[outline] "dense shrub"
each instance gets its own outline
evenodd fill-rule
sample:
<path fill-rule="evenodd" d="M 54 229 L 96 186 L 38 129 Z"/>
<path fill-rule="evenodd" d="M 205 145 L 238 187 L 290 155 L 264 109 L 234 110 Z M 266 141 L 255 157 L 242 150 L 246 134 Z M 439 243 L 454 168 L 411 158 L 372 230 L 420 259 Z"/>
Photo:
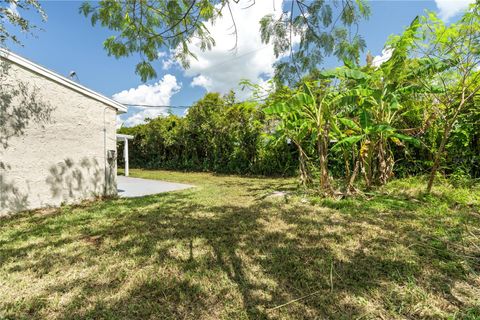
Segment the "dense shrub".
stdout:
<path fill-rule="evenodd" d="M 185 116 L 170 115 L 149 120 L 144 124 L 129 128 L 123 127 L 118 132 L 134 135 L 134 139 L 129 144 L 130 166 L 139 168 L 184 170 L 195 171 L 211 171 L 221 173 L 248 174 L 275 176 L 292 176 L 298 171 L 298 150 L 288 140 L 275 138 L 271 117 L 267 118 L 259 104 L 245 103 L 235 103 L 232 95 L 223 97 L 216 93 L 209 93 L 190 108 Z M 480 178 L 480 120 L 478 114 L 470 114 L 460 119 L 452 135 L 452 139 L 447 148 L 447 156 L 444 161 L 442 172 L 457 182 L 463 181 L 465 177 Z M 438 144 L 442 133 L 439 125 L 433 124 L 424 132 L 416 136 L 425 143 L 418 145 L 391 146 L 395 160 L 394 177 L 403 177 L 427 173 L 432 164 L 432 151 L 425 146 Z M 345 165 L 342 151 L 334 149 L 329 157 L 329 171 L 334 178 L 345 177 Z M 315 178 L 318 174 L 315 164 L 318 160 L 313 143 L 305 149 L 309 158 L 310 170 Z M 405 127 L 418 127 L 423 115 L 410 113 L 409 118 L 405 118 Z M 119 143 L 119 154 L 123 153 L 123 143 Z M 119 156 L 119 165 L 123 167 L 123 158 Z"/>
<path fill-rule="evenodd" d="M 265 134 L 265 117 L 256 104 L 246 103 L 235 103 L 232 95 L 223 97 L 216 93 L 209 93 L 188 110 L 187 114 L 183 117 L 171 114 L 167 116 L 153 119 L 144 124 L 129 128 L 121 128 L 119 132 L 135 136 L 129 145 L 131 167 L 205 171 L 212 171 L 223 173 L 274 175 L 293 175 L 297 166 L 294 150 L 287 142 L 272 141 L 271 137 Z M 119 143 L 119 154 L 123 152 L 123 144 Z M 119 165 L 123 165 L 123 159 L 119 156 Z"/>

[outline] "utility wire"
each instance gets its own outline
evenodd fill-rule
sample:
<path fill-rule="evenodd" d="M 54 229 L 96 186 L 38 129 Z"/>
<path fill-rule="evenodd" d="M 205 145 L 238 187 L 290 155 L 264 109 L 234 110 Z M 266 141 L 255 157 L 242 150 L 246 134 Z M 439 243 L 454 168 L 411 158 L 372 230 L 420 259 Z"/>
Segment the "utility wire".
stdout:
<path fill-rule="evenodd" d="M 125 103 L 118 101 L 113 100 L 116 102 L 122 104 L 126 106 L 136 107 L 145 108 L 163 108 L 182 109 L 186 109 L 192 107 L 196 105 L 159 105 L 139 104 Z M 248 100 L 235 102 L 232 104 L 239 104 L 251 102 L 255 102 L 259 103 L 264 101 L 267 99 L 259 99 L 255 100 Z M 214 106 L 223 106 L 229 104 L 227 103 L 223 104 L 217 104 Z"/>
<path fill-rule="evenodd" d="M 193 106 L 194 105 L 188 105 L 190 106 L 184 105 L 186 106 L 179 105 L 173 106 L 175 105 L 157 105 L 139 104 L 125 103 L 118 101 L 114 101 L 124 105 L 133 107 L 152 108 L 165 108 L 184 109 L 189 108 Z"/>

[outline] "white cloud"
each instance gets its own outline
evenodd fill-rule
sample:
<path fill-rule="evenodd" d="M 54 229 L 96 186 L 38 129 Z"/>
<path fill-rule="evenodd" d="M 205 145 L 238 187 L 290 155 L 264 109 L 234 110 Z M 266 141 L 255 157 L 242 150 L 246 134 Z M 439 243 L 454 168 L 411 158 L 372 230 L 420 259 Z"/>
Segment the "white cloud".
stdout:
<path fill-rule="evenodd" d="M 193 87 L 198 86 L 206 88 L 212 87 L 212 80 L 209 78 L 203 75 L 198 75 L 192 79 L 191 86 Z"/>
<path fill-rule="evenodd" d="M 163 70 L 169 70 L 172 66 L 176 64 L 176 63 L 172 57 L 168 57 L 170 58 L 163 60 L 163 62 L 162 66 Z"/>
<path fill-rule="evenodd" d="M 387 61 L 391 58 L 393 51 L 392 49 L 388 48 L 382 50 L 382 54 L 374 57 L 372 62 L 372 66 L 377 67 L 378 67 L 383 63 Z"/>
<path fill-rule="evenodd" d="M 169 105 L 171 97 L 181 89 L 181 83 L 178 83 L 176 77 L 170 74 L 166 74 L 160 81 L 150 85 L 143 84 L 137 87 L 122 91 L 113 95 L 113 99 L 122 103 L 132 105 Z M 146 118 L 154 118 L 167 113 L 168 108 L 149 108 L 149 109 L 138 107 L 136 107 L 142 111 L 134 114 L 125 120 L 123 124 L 125 126 L 132 126 L 144 123 Z"/>
<path fill-rule="evenodd" d="M 140 111 L 135 113 L 124 121 L 120 119 L 120 124 L 117 118 L 117 128 L 121 126 L 130 127 L 145 123 L 147 119 L 153 119 L 162 116 L 166 115 L 168 112 L 168 108 L 156 108 L 146 109 L 144 108 L 130 107 Z"/>
<path fill-rule="evenodd" d="M 161 105 L 169 104 L 170 99 L 173 94 L 177 93 L 181 86 L 174 75 L 166 74 L 161 80 L 151 85 L 143 84 L 137 87 L 122 91 L 113 95 L 114 100 L 124 103 L 134 105 L 138 104 Z"/>
<path fill-rule="evenodd" d="M 204 88 L 208 91 L 216 91 L 225 93 L 234 88 L 241 95 L 246 95 L 240 92 L 238 84 L 242 79 L 248 79 L 255 83 L 263 83 L 265 79 L 272 77 L 274 70 L 272 64 L 277 60 L 274 55 L 272 45 L 264 45 L 261 40 L 259 20 L 269 13 L 278 18 L 282 13 L 282 0 L 266 1 L 256 1 L 255 5 L 247 9 L 245 8 L 252 2 L 244 0 L 237 3 L 231 2 L 232 11 L 237 27 L 238 37 L 237 50 L 232 51 L 235 45 L 235 38 L 233 34 L 233 22 L 227 9 L 222 16 L 213 23 L 207 23 L 208 28 L 216 43 L 212 50 L 203 52 L 198 46 L 192 45 L 191 50 L 199 59 L 191 59 L 189 68 L 183 71 L 186 77 L 193 77 L 191 86 L 199 86 Z M 163 67 L 168 67 L 172 65 L 171 61 L 166 60 Z"/>
<path fill-rule="evenodd" d="M 178 66 L 179 64 L 175 61 L 174 56 L 175 50 L 170 50 L 169 53 L 165 52 L 159 52 L 158 57 L 161 58 L 165 58 L 161 60 L 162 62 L 162 69 L 164 70 L 168 70 L 172 67 L 174 66 Z"/>
<path fill-rule="evenodd" d="M 435 0 L 436 5 L 439 10 L 439 15 L 442 20 L 447 21 L 458 14 L 467 9 L 470 4 L 475 2 L 475 0 Z"/>

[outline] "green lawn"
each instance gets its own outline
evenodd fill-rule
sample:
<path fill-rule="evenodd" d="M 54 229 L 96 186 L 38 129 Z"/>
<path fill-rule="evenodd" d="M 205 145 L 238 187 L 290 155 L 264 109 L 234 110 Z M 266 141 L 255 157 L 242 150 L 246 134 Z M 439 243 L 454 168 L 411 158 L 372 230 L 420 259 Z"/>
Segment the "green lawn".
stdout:
<path fill-rule="evenodd" d="M 432 196 L 421 196 L 423 182 L 416 180 L 399 180 L 374 194 L 359 198 L 336 201 L 304 196 L 295 189 L 295 180 L 238 177 L 198 173 L 131 170 L 134 176 L 195 184 L 193 189 L 134 199 L 116 199 L 29 213 L 0 220 L 0 319 L 265 319 L 480 319 L 480 188 L 456 189 L 447 185 L 437 188 Z M 273 191 L 287 191 L 289 196 L 271 196 Z"/>

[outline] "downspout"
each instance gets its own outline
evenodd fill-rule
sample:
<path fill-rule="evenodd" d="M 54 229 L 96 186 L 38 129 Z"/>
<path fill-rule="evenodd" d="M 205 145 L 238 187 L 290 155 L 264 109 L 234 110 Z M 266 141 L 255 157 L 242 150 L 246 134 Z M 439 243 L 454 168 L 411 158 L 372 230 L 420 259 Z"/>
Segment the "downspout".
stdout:
<path fill-rule="evenodd" d="M 106 111 L 108 107 L 105 107 L 103 113 L 103 123 L 104 143 L 104 187 L 103 196 L 105 197 L 107 194 L 107 156 L 106 137 Z"/>

